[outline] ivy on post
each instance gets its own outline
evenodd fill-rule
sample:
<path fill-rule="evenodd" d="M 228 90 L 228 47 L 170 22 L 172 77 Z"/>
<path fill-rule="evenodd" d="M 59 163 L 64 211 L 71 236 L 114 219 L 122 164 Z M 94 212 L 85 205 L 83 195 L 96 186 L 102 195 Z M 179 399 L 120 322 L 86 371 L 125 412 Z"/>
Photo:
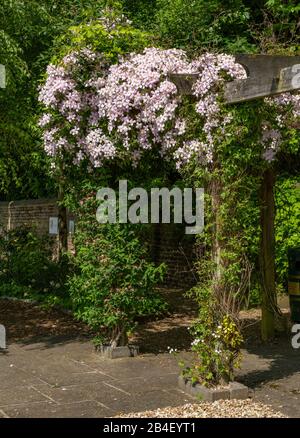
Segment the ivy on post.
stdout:
<path fill-rule="evenodd" d="M 300 65 L 300 56 L 245 55 L 247 54 L 236 55 L 235 61 L 244 67 L 247 73 L 247 78 L 228 82 L 224 89 L 225 104 L 234 104 L 277 95 L 287 92 L 291 92 L 300 89 L 299 81 L 294 80 L 297 65 Z M 261 332 L 263 340 L 267 341 L 274 336 L 275 324 L 275 317 L 279 310 L 277 304 L 275 278 L 275 241 L 274 232 L 275 210 L 274 189 L 276 178 L 273 167 L 269 166 L 264 172 L 260 191 L 261 213 L 260 263 L 262 290 L 262 325 Z M 180 74 L 169 74 L 170 79 L 174 82 L 181 94 L 192 95 L 193 87 L 199 76 L 198 74 Z M 220 272 L 222 265 L 221 257 L 215 257 L 217 264 L 216 272 Z M 216 227 L 219 221 L 218 211 L 214 211 Z M 213 206 L 217 206 L 218 202 L 213 193 Z M 214 248 L 218 247 L 217 237 L 215 237 Z"/>

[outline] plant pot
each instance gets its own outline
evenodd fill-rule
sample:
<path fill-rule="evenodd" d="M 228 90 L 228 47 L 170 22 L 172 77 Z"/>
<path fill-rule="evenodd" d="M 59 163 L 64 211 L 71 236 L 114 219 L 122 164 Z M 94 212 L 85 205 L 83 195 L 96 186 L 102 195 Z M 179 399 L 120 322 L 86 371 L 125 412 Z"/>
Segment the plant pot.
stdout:
<path fill-rule="evenodd" d="M 122 358 L 135 357 L 137 356 L 139 351 L 139 347 L 134 345 L 130 345 L 124 346 L 114 347 L 102 345 L 103 346 L 100 346 L 98 350 L 101 355 L 106 358 L 113 359 Z"/>
<path fill-rule="evenodd" d="M 248 399 L 248 387 L 240 383 L 236 382 L 230 382 L 227 386 L 213 387 L 209 388 L 199 383 L 192 383 L 190 379 L 187 378 L 180 375 L 178 379 L 178 385 L 181 390 L 190 395 L 202 401 L 206 401 L 213 402 L 217 400 L 224 399 Z"/>

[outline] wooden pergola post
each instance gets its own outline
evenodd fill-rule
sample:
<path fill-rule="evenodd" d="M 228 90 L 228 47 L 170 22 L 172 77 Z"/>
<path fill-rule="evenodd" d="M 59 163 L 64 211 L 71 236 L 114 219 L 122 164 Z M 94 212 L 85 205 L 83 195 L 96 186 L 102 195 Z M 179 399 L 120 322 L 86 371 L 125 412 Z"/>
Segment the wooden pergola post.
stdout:
<path fill-rule="evenodd" d="M 261 209 L 261 227 L 260 250 L 260 268 L 262 292 L 262 302 L 261 304 L 262 314 L 261 335 L 264 342 L 274 337 L 275 329 L 275 318 L 277 311 L 277 301 L 275 277 L 275 199 L 274 195 L 275 177 L 274 169 L 270 168 L 264 172 L 260 193 Z"/>

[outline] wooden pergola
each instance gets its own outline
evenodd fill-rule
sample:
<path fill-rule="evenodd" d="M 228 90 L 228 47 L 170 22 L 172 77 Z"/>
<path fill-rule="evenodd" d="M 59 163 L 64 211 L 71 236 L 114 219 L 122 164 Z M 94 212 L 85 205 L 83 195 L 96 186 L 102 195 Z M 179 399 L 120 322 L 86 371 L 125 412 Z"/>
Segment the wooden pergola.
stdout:
<path fill-rule="evenodd" d="M 252 55 L 240 54 L 235 57 L 236 62 L 243 66 L 247 74 L 247 78 L 230 82 L 225 85 L 224 96 L 226 104 L 236 104 L 288 92 L 292 92 L 300 89 L 300 56 L 262 55 Z M 274 187 L 276 178 L 272 166 L 264 172 L 261 190 L 261 228 L 260 251 L 260 266 L 262 278 L 262 340 L 267 340 L 273 337 L 275 326 L 275 309 L 277 305 L 275 282 L 275 210 Z M 199 76 L 198 74 L 171 74 L 170 78 L 175 84 L 181 94 L 191 95 L 193 86 Z"/>
<path fill-rule="evenodd" d="M 236 62 L 243 66 L 247 75 L 246 79 L 232 81 L 227 83 L 225 87 L 224 97 L 227 104 L 231 104 L 248 101 L 256 99 L 293 91 L 300 89 L 300 76 L 298 81 L 294 80 L 298 70 L 300 74 L 300 56 L 260 55 L 250 55 L 240 54 L 235 57 Z M 183 74 L 170 74 L 170 79 L 174 82 L 181 94 L 191 95 L 193 84 L 198 80 L 199 74 Z"/>

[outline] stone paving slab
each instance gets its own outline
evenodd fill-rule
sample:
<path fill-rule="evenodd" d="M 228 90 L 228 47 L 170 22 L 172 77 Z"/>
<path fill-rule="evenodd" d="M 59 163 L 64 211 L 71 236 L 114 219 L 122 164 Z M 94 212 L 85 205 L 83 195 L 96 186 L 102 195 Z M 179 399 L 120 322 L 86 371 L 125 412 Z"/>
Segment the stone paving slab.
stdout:
<path fill-rule="evenodd" d="M 0 353 L 0 418 L 11 417 L 64 417 L 111 417 L 122 413 L 143 411 L 172 406 L 179 406 L 196 400 L 178 389 L 177 381 L 179 372 L 178 359 L 169 354 L 149 355 L 142 355 L 136 358 L 128 358 L 112 360 L 102 358 L 94 352 L 92 343 L 88 341 L 68 341 L 48 339 L 25 344 L 10 344 L 7 354 Z M 283 341 L 277 345 L 257 346 L 245 351 L 241 370 L 238 374 L 238 379 L 250 387 L 250 394 L 256 400 L 270 405 L 289 416 L 300 417 L 300 351 L 292 350 L 288 342 Z M 181 358 L 189 359 L 189 353 L 182 353 Z"/>
<path fill-rule="evenodd" d="M 2 410 L 0 408 L 0 418 L 9 418 L 7 414 Z"/>
<path fill-rule="evenodd" d="M 115 413 L 114 415 L 131 412 L 141 412 L 145 410 L 151 410 L 164 407 L 171 406 L 180 406 L 187 403 L 195 402 L 195 399 L 192 399 L 182 392 L 176 389 L 164 390 L 148 391 L 143 394 L 135 395 L 133 397 L 125 399 L 124 397 L 118 397 L 118 399 L 113 402 L 111 402 L 111 406 Z"/>
<path fill-rule="evenodd" d="M 0 417 L 98 417 L 113 416 L 120 413 L 162 407 L 180 405 L 193 400 L 177 388 L 178 367 L 177 360 L 168 354 L 139 356 L 139 357 L 114 360 L 105 359 L 94 352 L 92 344 L 88 342 L 67 342 L 65 346 L 61 341 L 56 345 L 52 342 L 41 342 L 23 345 L 15 344 L 9 346 L 8 354 L 0 354 L 0 380 L 5 382 L 5 386 L 1 385 L 0 394 Z"/>
<path fill-rule="evenodd" d="M 101 418 L 109 416 L 110 412 L 94 401 L 79 401 L 79 402 L 67 404 L 62 404 L 58 405 L 50 402 L 44 402 L 37 404 L 24 404 L 16 406 L 7 407 L 4 412 L 7 417 L 16 418 L 88 418 Z"/>
<path fill-rule="evenodd" d="M 21 400 L 22 403 L 26 403 L 44 401 L 45 397 L 40 394 L 36 391 L 30 386 L 26 387 L 24 386 L 22 387 L 16 387 L 4 390 L 0 389 L 0 407 L 3 408 L 8 405 L 18 404 Z"/>
<path fill-rule="evenodd" d="M 292 349 L 289 338 L 282 338 L 271 344 L 263 344 L 256 346 L 249 347 L 248 351 L 244 351 L 244 357 L 241 369 L 238 374 L 238 378 L 244 383 L 251 388 L 250 393 L 254 400 L 270 405 L 276 410 L 290 417 L 300 418 L 300 350 Z"/>
<path fill-rule="evenodd" d="M 125 381 L 118 381 L 118 387 L 130 393 L 134 387 L 135 394 L 142 393 L 153 390 L 159 390 L 162 388 L 169 388 L 178 389 L 178 375 L 179 371 L 174 373 L 166 374 L 160 376 L 138 377 L 128 379 Z"/>

